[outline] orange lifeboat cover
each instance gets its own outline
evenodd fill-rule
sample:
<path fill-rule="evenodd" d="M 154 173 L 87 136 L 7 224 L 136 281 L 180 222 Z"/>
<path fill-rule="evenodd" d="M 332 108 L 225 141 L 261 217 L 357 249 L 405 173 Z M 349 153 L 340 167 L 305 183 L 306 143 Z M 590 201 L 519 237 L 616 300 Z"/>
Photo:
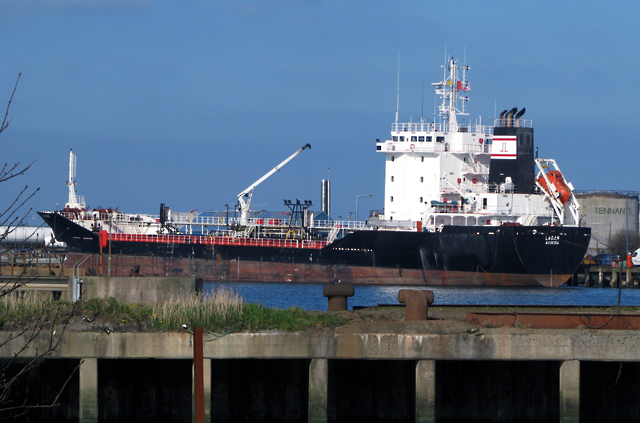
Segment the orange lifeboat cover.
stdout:
<path fill-rule="evenodd" d="M 569 200 L 571 196 L 571 192 L 564 180 L 563 176 L 561 172 L 556 170 L 552 170 L 547 173 L 547 178 L 549 179 L 550 183 L 554 185 L 556 189 L 558 194 L 561 194 L 558 198 L 563 205 Z M 539 183 L 543 186 L 546 191 L 553 195 L 553 194 L 547 185 L 545 179 L 542 175 L 539 179 Z M 557 193 L 555 196 L 557 197 Z"/>

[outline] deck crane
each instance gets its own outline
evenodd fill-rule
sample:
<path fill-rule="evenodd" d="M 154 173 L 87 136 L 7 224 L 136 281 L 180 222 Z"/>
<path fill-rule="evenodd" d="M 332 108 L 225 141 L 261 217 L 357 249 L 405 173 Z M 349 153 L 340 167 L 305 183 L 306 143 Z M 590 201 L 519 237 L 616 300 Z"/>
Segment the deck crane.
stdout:
<path fill-rule="evenodd" d="M 266 174 L 244 190 L 238 194 L 238 205 L 240 213 L 240 225 L 246 225 L 249 218 L 249 209 L 253 191 L 253 189 L 294 158 L 307 148 L 312 148 L 308 143 L 298 150 Z"/>

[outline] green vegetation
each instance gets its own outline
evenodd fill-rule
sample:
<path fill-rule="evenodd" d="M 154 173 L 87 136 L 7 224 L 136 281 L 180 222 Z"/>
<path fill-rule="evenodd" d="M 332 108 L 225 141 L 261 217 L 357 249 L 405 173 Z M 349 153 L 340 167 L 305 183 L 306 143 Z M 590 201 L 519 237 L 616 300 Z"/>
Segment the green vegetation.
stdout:
<path fill-rule="evenodd" d="M 236 293 L 228 290 L 219 290 L 210 295 L 203 296 L 185 295 L 173 297 L 164 302 L 153 304 L 133 304 L 120 302 L 112 298 L 80 300 L 74 304 L 69 302 L 53 300 L 50 295 L 27 293 L 19 295 L 10 295 L 0 298 L 0 330 L 23 327 L 35 321 L 42 320 L 58 323 L 81 323 L 99 328 L 109 328 L 116 330 L 175 331 L 183 330 L 183 324 L 190 328 L 199 326 L 208 331 L 249 331 L 272 330 L 301 331 L 311 327 L 322 327 L 343 323 L 343 320 L 330 313 L 307 312 L 298 308 L 283 310 L 268 308 L 259 304 L 244 304 Z"/>

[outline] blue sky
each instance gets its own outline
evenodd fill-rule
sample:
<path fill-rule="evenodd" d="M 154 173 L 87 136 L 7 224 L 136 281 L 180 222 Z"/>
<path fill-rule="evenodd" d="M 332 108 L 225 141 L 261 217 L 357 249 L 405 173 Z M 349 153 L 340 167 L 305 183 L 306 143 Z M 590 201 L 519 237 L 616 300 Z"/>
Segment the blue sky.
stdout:
<path fill-rule="evenodd" d="M 375 151 L 375 138 L 387 139 L 395 116 L 398 57 L 400 62 L 400 120 L 433 119 L 434 96 L 430 83 L 441 80 L 445 53 L 471 65 L 468 119 L 487 121 L 506 108 L 527 107 L 526 118 L 533 119 L 539 156 L 555 158 L 576 189 L 638 190 L 638 110 L 634 75 L 639 68 L 640 2 L 478 1 L 290 1 L 4 0 L 0 3 L 0 108 L 3 112 L 19 71 L 23 73 L 10 112 L 13 122 L 0 137 L 4 162 L 34 163 L 28 174 L 2 186 L 5 202 L 24 185 L 42 188 L 29 204 L 34 210 L 53 209 L 67 201 L 68 150 L 78 154 L 77 189 L 91 207 L 115 207 L 131 212 L 156 214 L 161 201 L 178 211 L 223 210 L 236 202 L 236 195 L 307 142 L 311 147 L 254 190 L 252 209 L 283 210 L 282 199 L 310 199 L 320 208 L 320 180 L 330 178 L 332 182 L 332 217 L 349 216 L 358 194 L 373 194 L 370 199 L 360 199 L 360 214 L 383 207 L 384 157 Z"/>

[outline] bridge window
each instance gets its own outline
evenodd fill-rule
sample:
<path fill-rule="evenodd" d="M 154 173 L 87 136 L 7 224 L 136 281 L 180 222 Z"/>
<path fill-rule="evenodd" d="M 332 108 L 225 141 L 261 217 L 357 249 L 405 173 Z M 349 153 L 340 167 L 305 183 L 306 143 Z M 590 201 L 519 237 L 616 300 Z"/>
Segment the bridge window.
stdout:
<path fill-rule="evenodd" d="M 432 136 L 426 136 L 426 141 L 428 142 L 432 142 Z"/>
<path fill-rule="evenodd" d="M 437 136 L 436 138 L 436 142 L 440 143 L 444 143 L 445 139 L 445 137 L 443 136 Z"/>
<path fill-rule="evenodd" d="M 405 138 L 404 136 L 400 136 L 400 141 L 403 142 L 405 141 L 404 137 Z"/>
<path fill-rule="evenodd" d="M 411 140 L 412 142 L 416 142 L 417 140 L 417 136 L 411 136 Z"/>
<path fill-rule="evenodd" d="M 398 137 L 396 136 L 392 136 L 392 141 L 396 142 L 398 141 Z"/>
<path fill-rule="evenodd" d="M 424 142 L 425 140 L 425 136 L 419 136 L 418 140 L 420 141 L 418 142 Z"/>

